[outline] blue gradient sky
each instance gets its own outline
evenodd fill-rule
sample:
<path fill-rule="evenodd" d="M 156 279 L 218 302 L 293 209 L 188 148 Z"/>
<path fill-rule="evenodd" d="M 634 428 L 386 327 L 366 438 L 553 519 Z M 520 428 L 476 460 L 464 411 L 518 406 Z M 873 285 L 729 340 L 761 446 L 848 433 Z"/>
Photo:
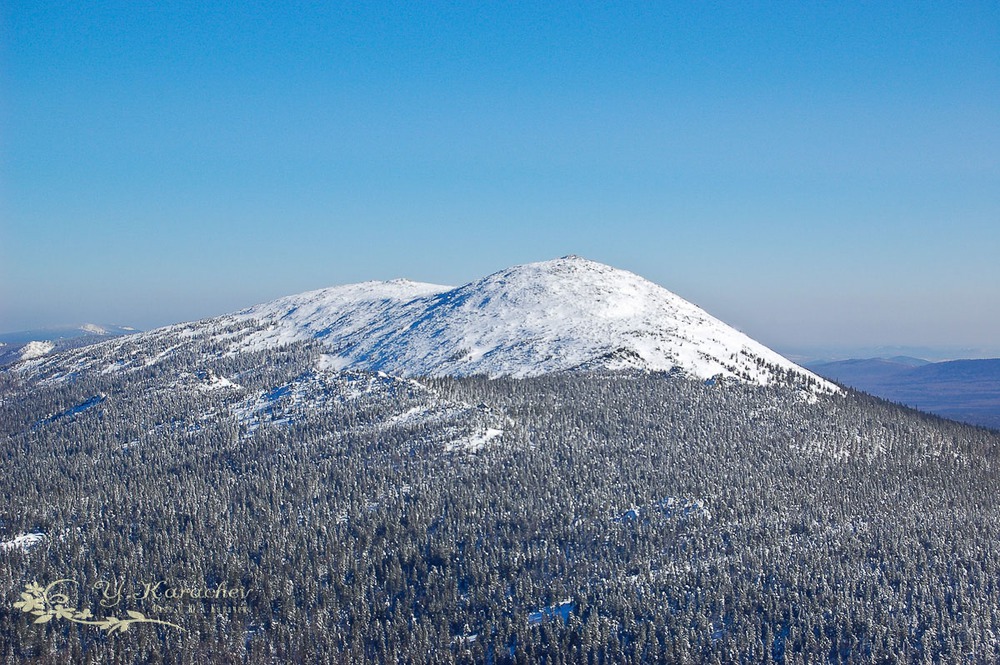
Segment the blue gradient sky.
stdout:
<path fill-rule="evenodd" d="M 774 347 L 922 345 L 1000 349 L 1000 9 L 996 2 L 814 3 L 395 3 L 276 8 L 276 3 L 146 2 L 8 2 L 0 11 L 0 331 L 90 320 L 147 327 L 218 314 L 278 296 L 339 283 L 400 277 L 456 285 L 509 265 L 574 253 L 640 273 Z"/>

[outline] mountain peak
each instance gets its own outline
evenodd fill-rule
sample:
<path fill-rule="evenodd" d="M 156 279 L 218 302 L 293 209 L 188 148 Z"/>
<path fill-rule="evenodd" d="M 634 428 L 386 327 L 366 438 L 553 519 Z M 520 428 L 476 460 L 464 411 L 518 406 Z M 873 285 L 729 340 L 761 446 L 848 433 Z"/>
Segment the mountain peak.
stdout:
<path fill-rule="evenodd" d="M 611 266 L 574 254 L 570 254 L 561 257 L 537 262 L 516 265 L 506 269 L 511 271 L 530 270 L 596 270 L 601 272 L 609 270 L 621 270 Z"/>
<path fill-rule="evenodd" d="M 457 288 L 400 280 L 347 285 L 291 296 L 245 310 L 239 314 L 269 324 L 254 338 L 253 345 L 312 337 L 323 341 L 335 354 L 335 366 L 382 371 L 400 376 L 485 374 L 524 377 L 551 372 L 591 368 L 663 370 L 678 369 L 701 379 L 724 375 L 764 385 L 791 375 L 830 391 L 836 388 L 665 289 L 633 273 L 571 254 L 557 259 L 513 266 Z"/>

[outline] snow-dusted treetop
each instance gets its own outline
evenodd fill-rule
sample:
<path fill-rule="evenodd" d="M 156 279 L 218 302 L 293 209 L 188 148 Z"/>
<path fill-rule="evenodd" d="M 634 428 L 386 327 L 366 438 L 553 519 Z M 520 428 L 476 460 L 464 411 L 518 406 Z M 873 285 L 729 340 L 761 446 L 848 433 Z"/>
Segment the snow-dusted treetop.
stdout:
<path fill-rule="evenodd" d="M 240 342 L 242 348 L 259 348 L 297 339 L 317 338 L 330 348 L 332 366 L 384 371 L 396 375 L 508 375 L 523 377 L 558 371 L 589 368 L 669 370 L 677 368 L 698 377 L 728 376 L 759 384 L 772 383 L 785 371 L 814 382 L 821 391 L 836 388 L 669 291 L 634 274 L 575 256 L 568 257 L 512 267 L 457 288 L 399 280 L 340 286 L 296 295 L 259 305 L 216 321 L 253 318 L 264 327 Z"/>

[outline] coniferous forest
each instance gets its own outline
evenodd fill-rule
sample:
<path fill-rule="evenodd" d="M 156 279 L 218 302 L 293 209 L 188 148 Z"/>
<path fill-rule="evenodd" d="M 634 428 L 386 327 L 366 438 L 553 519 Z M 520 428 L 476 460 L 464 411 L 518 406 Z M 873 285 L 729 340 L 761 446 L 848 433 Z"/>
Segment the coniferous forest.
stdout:
<path fill-rule="evenodd" d="M 319 369 L 319 344 L 303 342 L 236 355 L 186 347 L 142 349 L 158 362 L 78 371 L 65 364 L 0 371 L 0 663 L 509 663 L 792 663 L 997 662 L 1000 658 L 1000 482 L 1000 434 L 920 414 L 855 392 L 815 396 L 797 387 L 759 387 L 728 380 L 700 381 L 675 373 L 571 372 L 526 379 L 398 379 L 383 374 Z"/>

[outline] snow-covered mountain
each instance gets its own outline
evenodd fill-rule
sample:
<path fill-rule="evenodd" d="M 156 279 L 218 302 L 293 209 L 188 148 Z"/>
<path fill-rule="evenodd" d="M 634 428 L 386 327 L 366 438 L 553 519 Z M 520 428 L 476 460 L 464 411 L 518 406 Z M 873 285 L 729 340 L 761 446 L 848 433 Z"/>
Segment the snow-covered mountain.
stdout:
<path fill-rule="evenodd" d="M 826 390 L 834 387 L 669 291 L 635 274 L 575 256 L 512 267 L 457 288 L 397 280 L 336 287 L 284 298 L 244 310 L 234 318 L 251 319 L 265 326 L 242 342 L 250 349 L 273 345 L 279 341 L 315 337 L 330 349 L 332 366 L 384 371 L 396 375 L 508 375 L 523 377 L 558 371 L 589 368 L 669 370 L 675 368 L 704 379 L 721 375 L 767 385 L 785 371 L 816 382 Z"/>
<path fill-rule="evenodd" d="M 192 570 L 186 579 L 250 591 L 232 603 L 216 602 L 209 622 L 168 603 L 154 609 L 193 640 L 150 632 L 135 660 L 149 663 L 173 643 L 194 645 L 186 661 L 201 662 L 204 649 L 244 645 L 246 653 L 309 662 L 319 652 L 344 660 L 396 661 L 414 652 L 438 660 L 531 662 L 567 646 L 624 660 L 763 660 L 781 652 L 793 659 L 915 660 L 959 651 L 997 663 L 998 646 L 990 627 L 1000 620 L 994 538 L 1000 512 L 1000 434 L 935 418 L 847 390 L 830 397 L 808 374 L 682 299 L 633 274 L 574 257 L 510 268 L 458 288 L 397 281 L 346 286 L 292 296 L 234 313 L 30 358 L 0 369 L 0 495 L 0 595 L 29 595 L 62 571 L 91 571 L 73 589 L 89 590 L 112 569 L 122 580 Z M 0 662 L 15 662 L 39 641 L 22 637 L 39 605 L 22 601 L 22 611 L 0 626 Z M 99 662 L 115 659 L 106 635 L 90 626 L 80 634 Z M 418 376 L 475 373 L 525 376 L 492 381 Z M 957 575 L 970 581 L 963 602 L 947 612 Z M 851 647 L 791 638 L 818 630 Z M 636 615 L 661 621 L 640 636 L 630 627 Z M 52 655 L 74 649 L 55 627 Z M 305 616 L 319 619 L 305 631 L 282 631 Z M 873 613 L 873 597 L 901 610 Z M 600 367 L 639 368 L 622 372 L 573 372 Z M 581 622 L 612 628 L 580 633 Z M 803 605 L 790 624 L 788 602 Z M 278 577 L 285 585 L 255 584 Z"/>
<path fill-rule="evenodd" d="M 203 342 L 236 354 L 272 348 L 294 341 L 315 339 L 328 349 L 320 370 L 356 369 L 382 372 L 399 377 L 477 375 L 527 377 L 553 372 L 588 369 L 679 370 L 697 378 L 730 377 L 761 385 L 791 379 L 819 391 L 835 392 L 837 388 L 665 289 L 629 272 L 574 256 L 512 267 L 457 288 L 402 280 L 353 284 L 293 295 L 213 319 L 172 326 L 127 338 L 128 350 L 103 354 L 105 362 L 115 355 L 114 368 L 149 366 L 180 348 Z M 84 350 L 64 370 L 76 371 L 100 362 Z M 144 350 L 132 348 L 146 339 L 154 343 Z"/>

